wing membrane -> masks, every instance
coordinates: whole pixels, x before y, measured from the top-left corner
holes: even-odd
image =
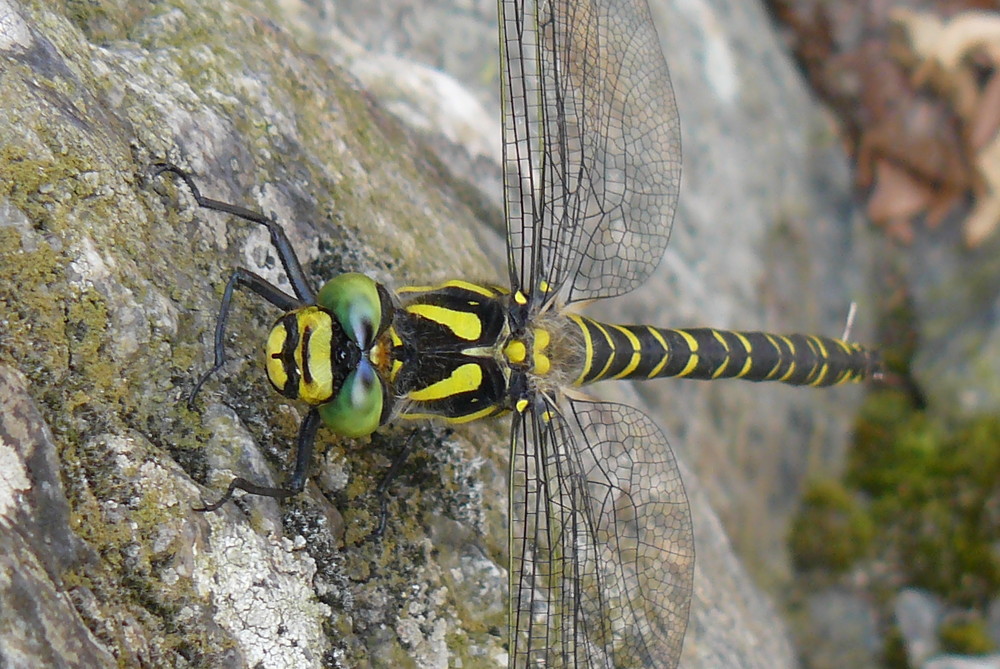
[[[513,286],[531,294],[546,284],[554,297],[561,290],[565,303],[624,294],[642,283],[657,266],[668,240],[680,182],[680,135],[678,117],[667,68],[645,0],[500,0],[506,215],[508,227],[508,258]]]
[[[533,413],[515,418],[512,432],[511,635],[511,666],[584,667],[675,667],[679,658],[692,594],[694,551],[690,512],[677,466],[663,434],[647,415],[627,405],[569,401],[563,414],[541,396]]]

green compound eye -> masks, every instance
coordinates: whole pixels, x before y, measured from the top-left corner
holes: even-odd
[[[357,273],[346,273],[329,280],[321,289],[316,298],[317,304],[331,311],[350,338],[364,350],[370,348],[377,334],[381,331],[383,312],[382,296],[377,283],[367,276]]]
[[[380,425],[383,406],[383,388],[375,370],[367,360],[363,360],[356,369],[348,375],[336,396],[332,400],[318,408],[321,418],[328,427],[340,435],[355,438],[368,435],[375,431]]]

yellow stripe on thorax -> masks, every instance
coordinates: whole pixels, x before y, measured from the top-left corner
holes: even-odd
[[[403,368],[403,364],[398,358],[392,358],[391,367],[389,371],[389,380],[394,383],[399,371]],[[403,341],[394,327],[390,326],[388,331],[390,338],[391,346],[394,348],[402,347]]]
[[[474,421],[493,416],[502,416],[508,411],[496,405],[492,405],[471,413],[457,416],[450,416],[428,412],[404,412],[398,417],[408,420],[442,420],[451,424],[461,424]]]
[[[419,390],[412,391],[407,395],[409,399],[416,401],[433,401],[443,399],[461,393],[474,391],[480,387],[483,379],[482,371],[479,364],[474,363],[467,363],[456,368],[448,377]]]
[[[422,285],[406,286],[400,288],[395,292],[399,293],[432,292],[447,288],[457,288],[476,293],[485,297],[493,298],[500,294],[506,294],[503,290],[498,287],[485,286],[462,280],[449,280],[437,285],[431,286]]]
[[[455,336],[468,341],[475,341],[482,335],[482,323],[479,317],[470,312],[456,310],[441,306],[418,303],[404,307],[409,312],[437,323],[449,329]]]

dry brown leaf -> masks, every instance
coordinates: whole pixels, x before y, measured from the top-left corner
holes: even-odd
[[[998,221],[1000,221],[1000,199],[994,198],[978,201],[963,225],[963,240],[968,248],[975,248],[996,232]]]
[[[900,61],[915,67],[913,78],[914,84],[931,86],[945,96],[963,122],[962,143],[972,158],[975,180],[976,203],[963,224],[963,236],[967,245],[976,246],[996,231],[1000,223],[1000,91],[1000,78],[994,73],[983,86],[979,80],[976,59],[984,60],[995,71],[1000,70],[1000,13],[984,11],[967,11],[943,21],[928,13],[899,8],[891,12],[891,18],[902,30],[912,52],[910,59],[897,48]]]
[[[975,152],[980,150],[993,141],[1000,126],[1000,77],[995,72],[986,83],[979,98],[979,103],[975,112],[970,119],[966,134],[970,148]]]
[[[973,249],[995,232],[1000,224],[1000,136],[995,136],[992,142],[976,154],[976,165],[981,181],[977,189],[976,205],[963,226],[963,235],[966,245]]]
[[[885,228],[888,236],[905,243],[913,240],[912,220],[924,213],[928,227],[937,227],[954,207],[963,201],[967,187],[957,189],[946,184],[935,183],[885,158],[874,160],[875,179],[867,207],[868,216],[875,223]]]
[[[934,15],[897,7],[891,12],[890,18],[907,31],[914,54],[923,62],[933,62],[946,73],[953,75],[963,66],[963,61],[973,52],[984,52],[991,62],[1000,62],[1000,13],[984,11],[969,11],[958,14],[944,22]]]
[[[954,190],[966,190],[972,186],[971,170],[961,149],[962,141],[956,128],[954,118],[941,102],[911,97],[893,113],[872,124],[861,138],[858,150],[858,183],[863,189],[871,183],[874,161],[885,158],[904,169],[912,176]]]
[[[874,185],[868,201],[868,215],[875,224],[884,224],[893,219],[912,218],[918,215],[929,207],[933,198],[925,180],[914,176],[908,171],[885,159],[877,159],[874,163]]]

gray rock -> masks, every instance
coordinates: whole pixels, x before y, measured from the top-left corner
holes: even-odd
[[[1000,646],[1000,598],[995,598],[989,605],[987,613],[987,625],[990,637],[997,646]]]
[[[94,592],[88,586],[66,581],[65,576],[80,565],[97,558],[72,530],[69,508],[59,476],[59,463],[56,444],[28,390],[26,379],[11,367],[0,365],[0,541],[0,630],[0,659],[3,665],[12,667],[57,666],[72,658],[80,666],[109,666],[115,661],[83,617]]]
[[[914,315],[921,342],[913,362],[913,372],[933,409],[949,415],[996,414],[1000,409],[1000,327],[995,316],[1000,310],[1000,234],[995,233],[976,250],[965,249],[959,241],[964,211],[958,211],[933,234],[922,235],[901,264],[912,290]]]
[[[921,669],[996,669],[1000,668],[1000,655],[996,655],[973,657],[950,655],[936,657],[927,661],[921,665]]]
[[[910,666],[918,666],[940,651],[938,631],[943,613],[943,608],[939,599],[930,593],[916,588],[905,588],[896,595],[894,609],[896,622],[902,636]]]
[[[875,609],[870,599],[863,594],[842,588],[828,588],[809,595],[806,604],[805,618],[808,622],[808,632],[801,636],[803,647],[808,649],[810,669],[834,669],[845,667],[856,669],[876,669],[882,666],[880,659],[883,644],[879,632]]]

